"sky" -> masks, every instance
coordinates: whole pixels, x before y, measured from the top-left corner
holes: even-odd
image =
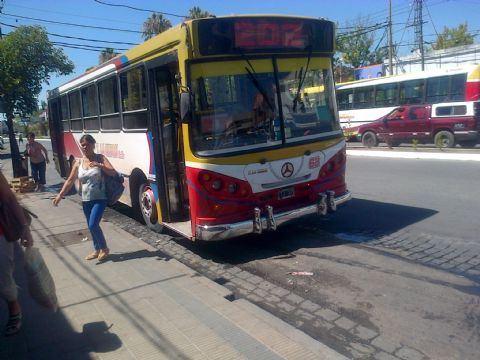
[[[141,33],[143,23],[152,13],[147,11],[137,11],[129,8],[102,4],[94,0],[3,0],[4,7],[0,16],[0,26],[4,35],[15,29],[9,25],[40,25],[46,28],[51,42],[67,44],[71,46],[95,46],[101,48],[110,47],[126,50],[137,44],[142,42]],[[217,16],[237,14],[284,14],[327,18],[337,23],[339,27],[338,32],[348,31],[348,27],[359,21],[365,24],[372,25],[387,21],[388,11],[388,0],[372,0],[368,1],[348,0],[235,0],[158,1],[150,0],[98,0],[105,3],[130,6],[147,10],[153,10],[170,14],[165,16],[174,25],[179,24],[194,5]],[[475,42],[480,43],[480,0],[424,0],[423,14],[424,26],[423,32],[425,42],[433,42],[445,27],[455,27],[467,21],[469,31],[476,35]],[[415,36],[412,24],[414,17],[413,0],[392,0],[393,42],[399,45],[399,55],[407,55],[412,51]],[[49,84],[45,84],[38,100],[46,100],[46,90],[54,88],[81,74],[88,68],[98,64],[99,49],[94,51],[63,46],[65,54],[73,61],[75,68],[74,73],[67,76],[52,77]],[[375,32],[375,41],[381,46],[385,45],[386,38],[383,29]],[[83,26],[105,27],[129,31],[93,29]],[[73,37],[68,39],[57,35]],[[82,26],[73,26],[68,24],[76,24]],[[51,23],[60,22],[67,24]]]

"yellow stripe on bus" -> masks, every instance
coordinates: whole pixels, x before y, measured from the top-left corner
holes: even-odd
[[[200,163],[207,163],[221,165],[245,165],[262,161],[273,161],[302,156],[308,151],[312,152],[319,151],[329,148],[345,140],[342,136],[341,138],[331,139],[308,144],[300,145],[278,149],[246,154],[242,155],[218,158],[211,157],[207,158],[203,158],[195,157],[190,148],[185,143],[185,160],[188,161]]]

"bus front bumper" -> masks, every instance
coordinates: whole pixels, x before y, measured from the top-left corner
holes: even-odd
[[[261,210],[258,208],[254,208],[254,219],[231,224],[211,225],[197,225],[196,230],[196,239],[206,241],[217,241],[254,233],[260,234],[264,231],[276,230],[277,226],[304,216],[312,214],[326,215],[327,212],[335,212],[337,207],[345,203],[351,199],[351,193],[348,191],[343,194],[336,197],[330,192],[319,194],[319,200],[316,204],[305,207],[276,214],[273,214],[273,209],[270,205],[265,208],[266,216],[261,216]]]

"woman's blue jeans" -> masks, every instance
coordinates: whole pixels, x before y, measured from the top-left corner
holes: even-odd
[[[104,235],[100,227],[100,222],[107,204],[107,200],[94,200],[90,201],[86,201],[82,202],[83,210],[87,221],[88,227],[92,236],[93,241],[95,250],[98,251],[102,249],[106,249],[107,247]]]

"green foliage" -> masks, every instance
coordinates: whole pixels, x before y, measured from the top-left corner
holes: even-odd
[[[198,19],[202,18],[211,17],[215,15],[211,14],[207,11],[200,10],[202,9],[196,5],[189,10],[189,16],[185,19]]]
[[[14,132],[13,124],[14,112],[24,115],[29,114],[37,110],[37,98],[44,82],[48,84],[51,74],[67,75],[73,71],[74,65],[66,56],[61,48],[55,48],[49,40],[45,28],[38,26],[21,26],[0,40],[0,93],[3,97],[11,148],[13,170],[15,176],[25,175],[22,169],[19,151]]]
[[[172,27],[171,23],[168,19],[164,18],[162,14],[154,13],[149,17],[147,19],[143,25],[143,32],[142,36],[145,41],[166,30]]]
[[[457,28],[451,28],[445,27],[442,33],[438,35],[436,42],[432,45],[432,49],[435,50],[445,49],[463,45],[469,45],[474,43],[474,36],[468,33],[468,24],[466,21],[464,24],[460,24]]]
[[[102,64],[110,60],[118,55],[119,54],[115,52],[113,48],[106,48],[102,50],[99,55],[99,64]]]
[[[0,85],[0,93],[4,98],[7,116],[16,112],[27,114],[37,109],[37,98],[42,88],[42,83],[49,81],[51,74],[65,75],[71,73],[74,67],[73,63],[67,58],[62,49],[56,48],[50,43],[46,31],[41,26],[21,26],[16,30],[8,34],[0,42]]]
[[[347,28],[352,28],[352,30],[345,34],[338,34],[336,40],[337,51],[341,53],[341,60],[344,64],[348,64],[355,68],[375,64],[382,63],[384,59],[388,56],[386,47],[378,47],[373,49],[375,37],[375,31],[368,27],[364,22],[358,20],[352,24],[347,24]]]
[[[412,139],[412,142],[413,148],[416,152],[417,150],[417,146],[419,142],[418,139]]]

